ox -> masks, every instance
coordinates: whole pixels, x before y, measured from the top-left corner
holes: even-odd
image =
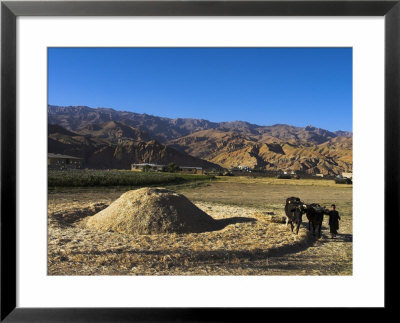
[[[312,203],[305,206],[305,211],[307,218],[309,222],[309,229],[311,232],[311,227],[312,225],[312,229],[313,235],[315,235],[315,231],[318,226],[318,237],[321,237],[321,233],[322,225],[324,214],[328,214],[328,211],[316,203]]]
[[[302,222],[302,215],[305,211],[304,207],[304,203],[297,197],[289,197],[286,201],[285,209],[286,217],[287,217],[286,222],[287,226],[290,222],[291,227],[291,231],[293,232],[294,226],[295,223],[296,227],[296,234],[298,234],[299,228]]]

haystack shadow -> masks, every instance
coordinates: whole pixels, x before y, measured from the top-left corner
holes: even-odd
[[[229,225],[233,224],[242,223],[253,223],[257,221],[257,220],[253,218],[243,217],[230,217],[232,218],[219,219],[215,220],[216,222],[216,230],[220,230],[224,228]]]

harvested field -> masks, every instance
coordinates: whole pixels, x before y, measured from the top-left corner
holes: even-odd
[[[87,227],[86,223],[95,214],[105,208],[118,198],[125,191],[114,188],[99,190],[49,191],[48,217],[49,232],[48,239],[48,275],[352,275],[352,213],[351,209],[352,191],[350,186],[341,186],[321,181],[312,185],[302,180],[291,183],[270,183],[263,179],[241,179],[235,178],[198,185],[184,185],[169,187],[182,193],[195,203],[197,207],[224,225],[216,231],[189,233],[129,234],[125,233],[101,231]],[[324,221],[323,237],[317,241],[303,226],[297,236],[291,233],[282,222],[284,214],[283,207],[285,198],[292,195],[299,196],[307,203],[318,202],[322,204],[335,203],[342,216],[340,227],[340,235],[335,239],[328,239],[327,217]]]

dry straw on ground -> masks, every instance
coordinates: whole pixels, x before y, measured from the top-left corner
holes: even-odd
[[[254,215],[256,217],[263,217],[266,222],[277,223],[286,223],[286,216],[282,215],[275,215],[275,213],[273,212],[267,212],[263,211],[265,212],[255,212]]]
[[[274,185],[262,179],[249,183],[233,178],[231,181],[217,181],[200,186],[186,185],[179,187],[174,187],[194,202],[197,207],[212,217],[217,225],[217,230],[198,233],[129,234],[121,232],[102,231],[95,228],[88,228],[86,224],[97,213],[104,209],[121,196],[121,190],[110,189],[92,190],[78,190],[54,192],[49,194],[48,215],[48,275],[352,275],[352,190],[344,186],[330,187],[320,185]],[[297,236],[282,222],[285,218],[284,204],[286,196],[299,196],[308,203],[317,201],[325,205],[334,201],[342,218],[340,222],[340,235],[335,239],[329,239],[328,218],[325,216],[321,239],[316,239],[308,232],[306,219]],[[299,179],[296,183],[307,182]]]
[[[125,193],[108,207],[90,218],[87,223],[87,227],[105,231],[113,231],[130,234],[182,233],[211,231],[218,228],[217,222],[211,217],[192,203],[183,195],[164,188],[144,188],[130,191]]]

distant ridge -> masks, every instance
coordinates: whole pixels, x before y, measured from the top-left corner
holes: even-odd
[[[132,162],[143,162],[149,160],[156,163],[164,163],[170,160],[180,164],[186,162],[190,166],[202,165],[209,168],[221,167],[228,168],[242,166],[267,170],[292,170],[313,174],[319,173],[331,175],[352,171],[352,133],[340,130],[333,132],[312,126],[298,127],[285,124],[277,124],[270,126],[260,126],[243,121],[223,122],[212,122],[204,119],[178,118],[174,119],[105,108],[90,108],[86,106],[74,106],[64,107],[48,105],[49,128],[60,127],[57,134],[49,132],[49,148],[57,146],[58,153],[67,153],[63,150],[79,150],[80,156],[84,155],[89,164],[101,167],[103,158],[104,167],[126,168]],[[147,153],[142,153],[145,146]],[[150,142],[154,143],[142,145]]]

